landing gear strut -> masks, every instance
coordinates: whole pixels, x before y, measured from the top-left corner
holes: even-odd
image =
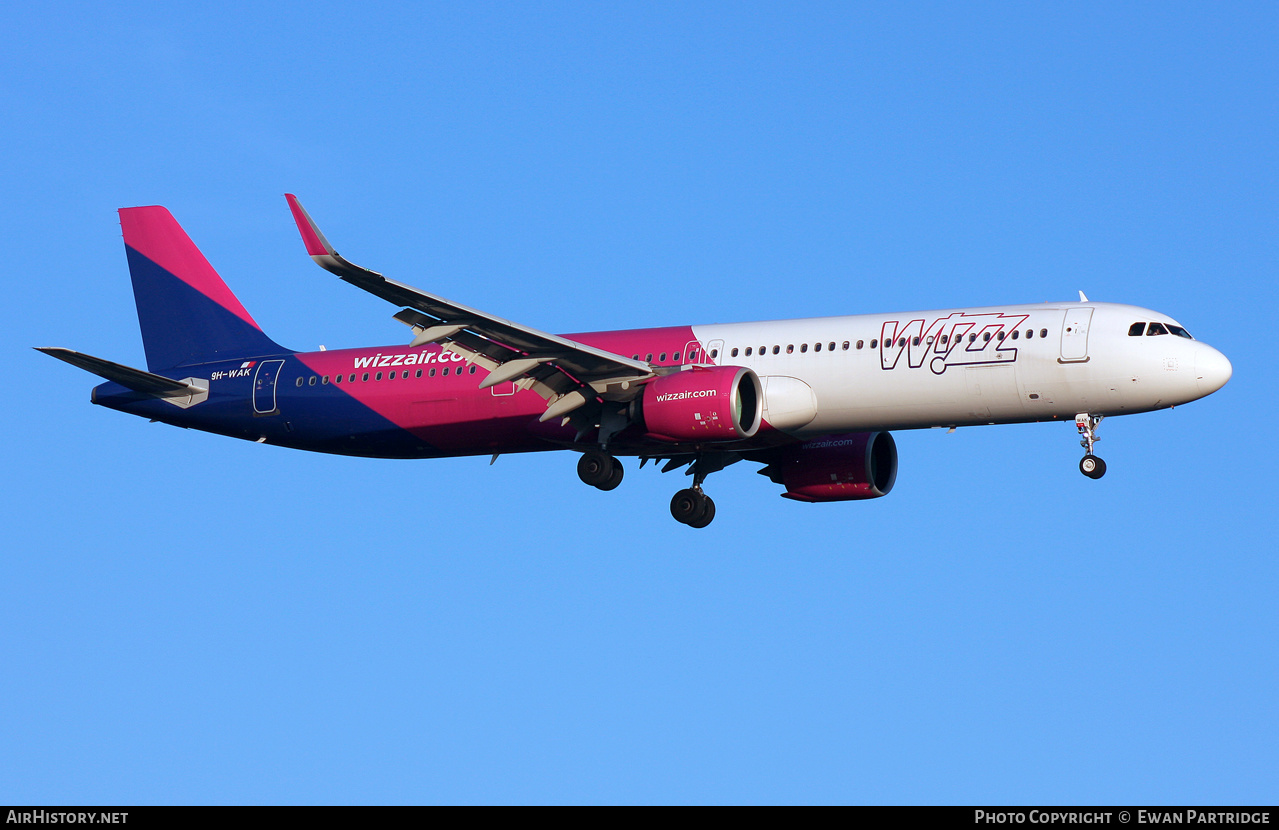
[[[624,473],[623,465],[613,456],[596,450],[591,450],[584,453],[579,460],[577,467],[578,475],[583,482],[603,491],[613,490],[621,483]]]
[[[1099,439],[1096,434],[1097,428],[1105,416],[1081,413],[1076,416],[1075,423],[1081,438],[1080,444],[1085,450],[1085,454],[1079,464],[1080,471],[1086,476],[1093,479],[1100,479],[1106,473],[1106,465],[1104,461],[1093,454],[1094,443]]]

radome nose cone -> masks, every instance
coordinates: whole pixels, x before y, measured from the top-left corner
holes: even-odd
[[[1197,383],[1201,394],[1206,395],[1218,390],[1231,378],[1233,369],[1231,363],[1222,353],[1211,347],[1204,345],[1196,357],[1196,371]]]

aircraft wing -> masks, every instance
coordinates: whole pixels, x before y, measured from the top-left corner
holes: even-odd
[[[337,253],[293,194],[285,195],[309,255],[316,263],[350,283],[392,303],[407,307],[393,316],[415,330],[414,347],[436,342],[491,371],[482,387],[514,380],[521,388],[533,388],[548,401],[542,421],[572,413],[597,398],[608,400],[627,400],[639,393],[639,383],[655,375],[648,363],[550,334],[456,303],[399,282],[352,263]]]

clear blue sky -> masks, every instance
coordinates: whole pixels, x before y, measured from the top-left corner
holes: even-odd
[[[1279,801],[1279,643],[1274,324],[1279,253],[1279,7],[1273,3],[365,4],[23,4],[9,10],[0,62],[0,176],[8,294],[1,335],[10,372],[1,392],[9,432],[0,565],[0,803],[458,802],[1263,802]],[[323,273],[306,258],[281,194],[297,192],[340,251],[357,262],[460,301],[554,332],[1069,299],[1129,302],[1166,311],[1234,361],[1234,380],[1215,396],[1171,411],[1107,420],[1098,449],[1111,470],[1101,482],[1081,477],[1073,426],[1052,424],[897,433],[902,468],[891,496],[864,504],[798,505],[743,463],[709,479],[719,516],[705,532],[675,524],[666,504],[683,479],[630,465],[622,488],[605,494],[578,483],[571,454],[402,462],[316,456],[152,424],[88,404],[93,378],[29,349],[58,344],[138,366],[144,362],[115,208],[166,204],[272,337],[297,349],[405,342],[392,307]]]

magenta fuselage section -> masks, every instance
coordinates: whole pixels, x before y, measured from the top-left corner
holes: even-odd
[[[512,381],[480,390],[488,371],[439,346],[413,348],[407,346],[297,353],[278,376],[278,416],[291,425],[281,443],[363,456],[358,435],[366,429],[383,433],[389,428],[401,430],[400,449],[389,453],[385,433],[378,442],[377,456],[424,457],[535,451],[573,442],[576,430],[558,423],[538,423],[547,403],[536,392],[518,389]],[[710,361],[709,355],[694,336],[690,326],[566,335],[572,340],[661,366],[675,366]],[[357,403],[370,417],[354,417],[348,402]],[[337,437],[346,426],[346,438]]]
[[[506,382],[481,390],[488,371],[439,346],[427,345],[262,354],[244,359],[188,365],[169,373],[209,384],[208,400],[185,409],[109,382],[94,389],[95,403],[168,423],[286,447],[354,456],[396,458],[426,458],[551,450],[593,440],[558,419],[539,421],[548,404],[537,392]],[[750,371],[737,367],[714,367],[706,384],[675,380],[702,372],[679,372],[661,377],[669,399],[652,398],[657,422],[670,433],[657,437],[635,422],[609,440],[610,451],[623,456],[698,451],[702,446],[742,451],[791,443],[796,439],[768,428],[759,416],[759,382],[753,379],[754,400],[735,407],[730,380],[737,377],[738,395],[745,389],[739,376]],[[658,369],[713,364],[720,358],[715,347],[698,342],[690,326],[566,335],[572,340],[649,363]],[[717,407],[702,406],[713,388]]]

